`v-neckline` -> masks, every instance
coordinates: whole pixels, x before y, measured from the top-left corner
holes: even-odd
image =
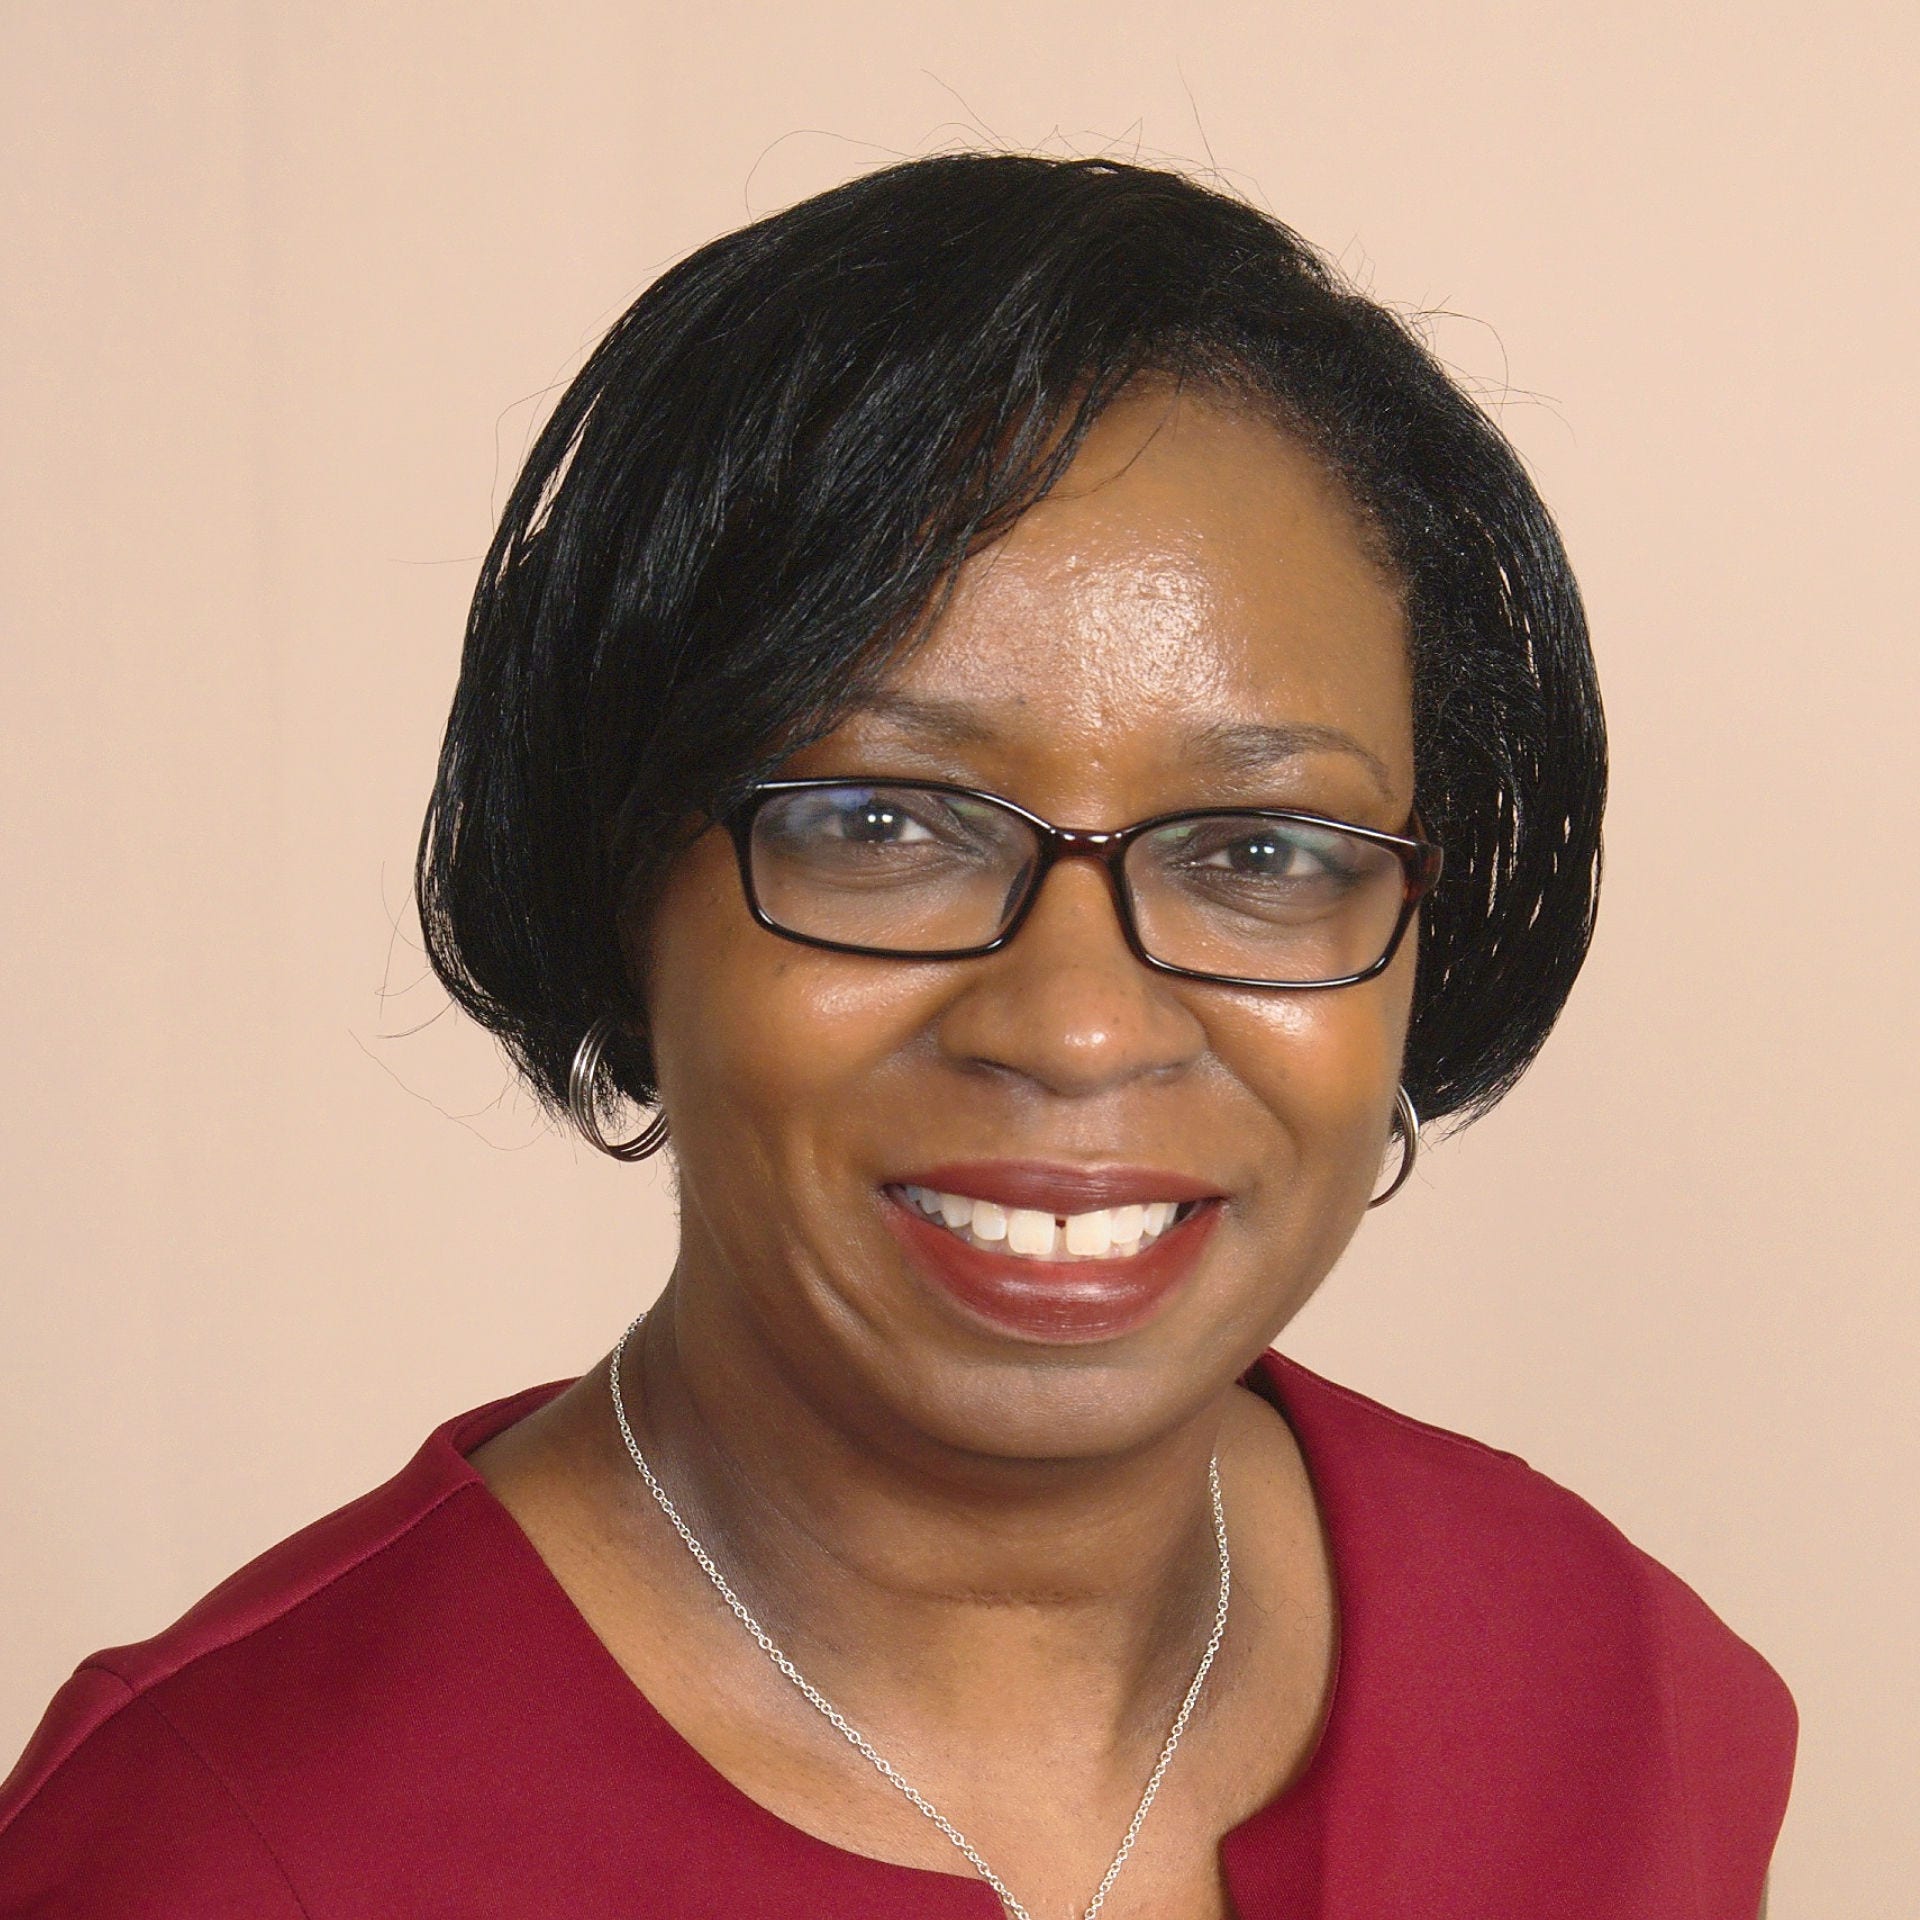
[[[483,1506],[500,1538],[502,1556],[516,1566],[554,1623],[556,1636],[604,1678],[609,1705],[631,1717],[649,1765],[672,1765],[701,1799],[714,1799],[781,1847],[871,1887],[889,1879],[902,1908],[930,1920],[949,1912],[955,1920],[1002,1920],[1003,1910],[993,1890],[972,1872],[910,1866],[846,1848],[793,1823],[758,1801],[697,1748],[658,1708],[612,1653],[520,1525],[466,1456],[575,1383],[563,1380],[530,1388],[457,1418],[441,1430],[443,1472]],[[1353,1610],[1348,1603],[1347,1491],[1336,1463],[1325,1456],[1322,1439],[1288,1402],[1287,1389],[1304,1370],[1268,1351],[1240,1381],[1274,1408],[1295,1438],[1326,1546],[1333,1599],[1333,1653],[1325,1703],[1309,1752],[1280,1791],[1221,1835],[1218,1848],[1230,1895],[1236,1895],[1235,1857],[1267,1856],[1304,1824],[1334,1750],[1336,1725],[1344,1727],[1355,1655]],[[1235,1908],[1251,1920],[1258,1909],[1239,1904]]]

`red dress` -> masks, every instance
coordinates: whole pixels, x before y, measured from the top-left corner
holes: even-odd
[[[90,1658],[61,1691],[0,1795],[0,1915],[45,1920],[406,1920],[479,1915],[558,1920],[1001,1920],[997,1899],[975,1878],[879,1863],[808,1836],[752,1802],[695,1753],[632,1685],[462,1455],[560,1389],[549,1384],[464,1415],[437,1430],[396,1478],[267,1552],[153,1640]],[[1339,1592],[1342,1659],[1324,1732],[1302,1776],[1222,1841],[1225,1879],[1242,1920],[1754,1920],[1790,1777],[1796,1716],[1779,1678],[1688,1589],[1579,1500],[1509,1455],[1408,1419],[1269,1354],[1247,1379],[1280,1408],[1298,1436],[1325,1517]]]

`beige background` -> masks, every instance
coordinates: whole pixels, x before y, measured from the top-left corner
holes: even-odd
[[[1410,1410],[1511,1446],[1590,1497],[1697,1586],[1792,1682],[1804,1714],[1803,1763],[1777,1874],[1775,1917],[1908,1913],[1920,1875],[1914,1232],[1915,435],[1912,13],[1884,6],[1237,4],[711,0],[711,4],[7,4],[2,5],[5,855],[4,1345],[0,1345],[0,1748],[10,1753],[79,1655],[154,1630],[244,1557],[391,1471],[447,1413],[588,1362],[664,1277],[672,1236],[663,1185],[552,1136],[422,976],[407,878],[471,578],[497,499],[555,382],[646,280],[695,242],[885,158],[964,138],[1205,158],[1330,249],[1380,297],[1433,309],[1442,352],[1483,387],[1559,511],[1589,594],[1618,753],[1605,914],[1590,970],[1545,1061],[1495,1118],[1433,1154],[1287,1339],[1300,1357]]]

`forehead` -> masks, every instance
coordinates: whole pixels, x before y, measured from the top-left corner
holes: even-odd
[[[981,758],[1082,775],[1081,785],[1145,784],[1247,763],[1265,745],[1294,744],[1294,759],[1337,786],[1357,781],[1398,806],[1412,804],[1411,687],[1401,598],[1342,491],[1299,444],[1246,408],[1156,384],[1128,392],[1099,417],[1060,484],[997,543],[967,562],[927,641],[903,660],[854,728],[905,736],[943,732]]]

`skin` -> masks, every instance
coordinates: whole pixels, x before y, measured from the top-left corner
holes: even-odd
[[[641,1445],[734,1586],[811,1679],[974,1841],[1036,1917],[1079,1915],[1114,1852],[1207,1636],[1215,1582],[1205,1462],[1217,1450],[1236,1565],[1232,1621],[1206,1693],[1107,1912],[1116,1920],[1227,1915],[1217,1841],[1299,1773],[1328,1704],[1338,1620],[1313,1491],[1285,1421],[1236,1381],[1316,1288],[1354,1232],[1380,1173],[1410,1009],[1415,940],[1373,981],[1319,993],[1231,988],[1156,975],[1129,954],[1098,869],[1064,862],[1007,949],[960,963],[886,961],[803,949],[751,923],[726,836],[713,830],[678,862],[645,939],[645,1001],[680,1173],[682,1248],[666,1293],[627,1352],[623,1381]],[[1396,832],[1409,821],[1415,768],[1401,597],[1345,499],[1305,450],[1244,408],[1144,383],[1102,416],[1060,487],[966,569],[932,634],[865,707],[782,771],[952,780],[996,791],[1064,825],[1107,828],[1194,804],[1296,806]],[[966,1871],[946,1840],[822,1722],[730,1618],[639,1482],[611,1421],[604,1366],[474,1454],[474,1463],[626,1672],[694,1746],[755,1801],[839,1847],[942,1872]],[[883,1183],[912,1168],[983,1157],[1152,1166],[1204,1178],[1228,1197],[1194,1276],[1146,1326],[1086,1346],[1049,1346],[970,1322],[915,1279],[884,1220]],[[1283,755],[1247,729],[1324,729]]]

